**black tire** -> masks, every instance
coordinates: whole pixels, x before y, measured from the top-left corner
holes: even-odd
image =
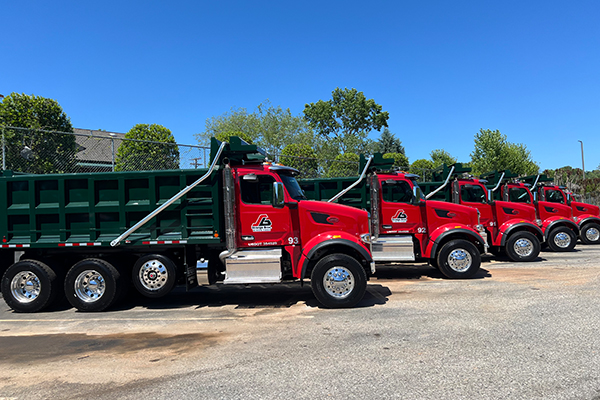
[[[40,261],[32,260],[22,260],[8,267],[3,276],[1,284],[1,289],[4,300],[14,311],[28,313],[40,311],[51,304],[56,298],[60,292],[60,282],[55,272],[48,266]]]
[[[566,227],[562,226],[556,228],[552,230],[548,236],[547,242],[549,247],[552,251],[559,252],[565,252],[572,251],[576,244],[576,236],[574,232],[570,229]]]
[[[330,308],[345,308],[355,306],[363,297],[366,291],[367,281],[366,272],[358,261],[352,257],[344,254],[333,254],[323,257],[315,266],[311,275],[311,287],[316,298],[324,306]],[[331,285],[330,279],[341,276],[345,279],[336,285]]]
[[[581,239],[584,244],[600,244],[600,226],[596,223],[588,223],[582,227],[580,234]]]
[[[152,254],[141,257],[134,265],[131,276],[134,286],[139,293],[148,298],[159,298],[169,293],[173,288],[176,281],[176,266],[170,259],[162,255],[156,254]]]
[[[69,270],[66,276],[64,289],[67,299],[71,305],[80,311],[89,312],[95,312],[104,310],[114,304],[121,294],[123,285],[123,280],[117,269],[111,264],[106,261],[99,259],[89,258],[78,262]]]
[[[481,264],[481,259],[480,252],[474,244],[466,240],[460,239],[456,239],[450,241],[443,245],[437,255],[437,259],[440,272],[448,278],[455,279],[464,279],[469,278],[478,272]]]
[[[507,255],[512,261],[519,262],[528,262],[536,260],[541,250],[541,245],[538,238],[530,232],[524,231],[516,232],[509,237],[506,243],[505,251]]]

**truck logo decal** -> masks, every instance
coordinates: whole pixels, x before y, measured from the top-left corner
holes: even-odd
[[[397,223],[406,223],[407,221],[407,216],[404,211],[404,210],[401,209],[396,212],[396,214],[391,218],[392,222]]]
[[[250,225],[253,232],[270,232],[272,229],[272,223],[267,214],[260,214],[257,220],[254,224]]]

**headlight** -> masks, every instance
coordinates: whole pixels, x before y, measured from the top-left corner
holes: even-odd
[[[574,222],[577,223],[578,221],[578,217],[573,217]]]
[[[544,222],[540,219],[536,219],[535,221],[538,226],[541,227],[542,227],[543,223]]]
[[[371,235],[369,233],[365,233],[365,234],[360,235],[360,238],[363,242],[368,244],[371,243]]]
[[[485,232],[485,227],[483,225],[479,224],[478,223],[475,227],[475,229],[479,232]]]

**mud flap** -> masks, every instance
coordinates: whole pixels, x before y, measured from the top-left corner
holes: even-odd
[[[186,290],[188,291],[198,286],[198,283],[196,271],[196,257],[195,246],[185,246],[185,250],[184,254],[185,258],[184,263],[185,261],[186,285]]]

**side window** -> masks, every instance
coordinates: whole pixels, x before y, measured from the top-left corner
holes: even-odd
[[[514,202],[531,203],[529,194],[526,189],[520,188],[511,188],[509,191],[509,200],[510,202]]]
[[[246,180],[241,177],[240,182],[241,198],[244,203],[249,204],[256,204],[271,205],[273,197],[273,184],[276,180],[274,178],[268,175],[259,175],[253,180]]]
[[[476,185],[470,185],[469,184],[461,186],[461,197],[462,201],[468,202],[485,203],[486,201],[487,195],[480,186]]]
[[[563,203],[564,203],[564,199],[562,194],[560,191],[554,190],[547,190],[546,193],[546,199],[548,202]]]
[[[393,183],[388,183],[384,181],[382,183],[382,196],[384,201],[389,202],[395,202],[408,203],[412,201],[413,193],[408,183],[404,181],[393,181]]]

